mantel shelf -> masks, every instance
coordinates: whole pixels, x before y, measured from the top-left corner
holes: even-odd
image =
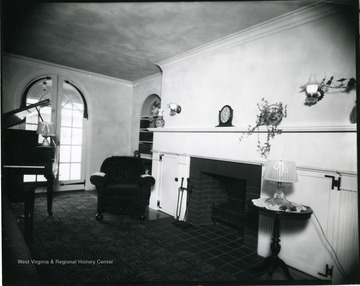
[[[180,127],[148,128],[148,130],[152,132],[187,133],[248,133],[248,127],[244,126],[242,127]],[[357,132],[357,124],[350,124],[352,125],[330,126],[279,126],[279,130],[283,133],[332,133]],[[258,129],[255,129],[253,133],[266,133],[267,131],[266,127],[262,126]]]

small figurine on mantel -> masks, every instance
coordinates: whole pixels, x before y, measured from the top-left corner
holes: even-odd
[[[156,119],[155,120],[155,127],[164,127],[165,123],[165,119],[164,121],[163,116],[164,109],[159,109],[158,111],[158,115]]]

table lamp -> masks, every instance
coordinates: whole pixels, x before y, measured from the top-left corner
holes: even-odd
[[[44,139],[42,143],[42,147],[48,147],[50,146],[50,142],[46,139],[51,136],[55,136],[55,128],[54,123],[50,122],[40,122],[38,123],[37,134],[43,135]]]
[[[265,201],[268,205],[269,204],[273,206],[277,206],[282,209],[293,208],[294,204],[287,200],[283,191],[287,188],[290,184],[298,181],[296,167],[295,162],[290,161],[274,160],[268,160],[264,176],[265,180],[269,181],[276,186],[275,192],[273,196]]]

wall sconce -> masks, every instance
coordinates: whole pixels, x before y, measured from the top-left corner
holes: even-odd
[[[47,138],[56,135],[55,132],[55,127],[54,123],[50,122],[40,122],[38,123],[37,134],[44,136],[44,139],[42,143],[42,147],[50,147],[50,143]]]
[[[345,78],[337,79],[338,85],[334,84],[334,78],[332,75],[329,80],[326,80],[326,75],[323,79],[319,84],[316,79],[314,74],[311,74],[308,82],[304,85],[300,87],[301,91],[305,91],[306,97],[305,101],[305,105],[311,106],[315,104],[323,98],[326,92],[330,89],[341,89],[342,92],[348,92],[356,87],[356,81],[354,77],[349,79]]]
[[[169,109],[170,107],[170,116],[173,116],[180,113],[182,109],[181,110],[181,106],[175,103],[170,103],[171,104],[168,104]]]

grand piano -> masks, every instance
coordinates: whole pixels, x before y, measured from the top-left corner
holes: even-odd
[[[46,185],[47,189],[47,210],[50,217],[52,213],[53,192],[55,176],[54,170],[56,146],[43,147],[38,142],[38,134],[34,131],[15,129],[8,128],[24,122],[26,115],[30,113],[32,108],[38,110],[38,106],[45,106],[50,104],[50,100],[46,100],[3,114],[2,145],[2,190],[10,200],[20,198],[24,195],[25,186],[32,186],[34,190],[38,186]],[[47,181],[24,182],[24,175],[44,175]]]

